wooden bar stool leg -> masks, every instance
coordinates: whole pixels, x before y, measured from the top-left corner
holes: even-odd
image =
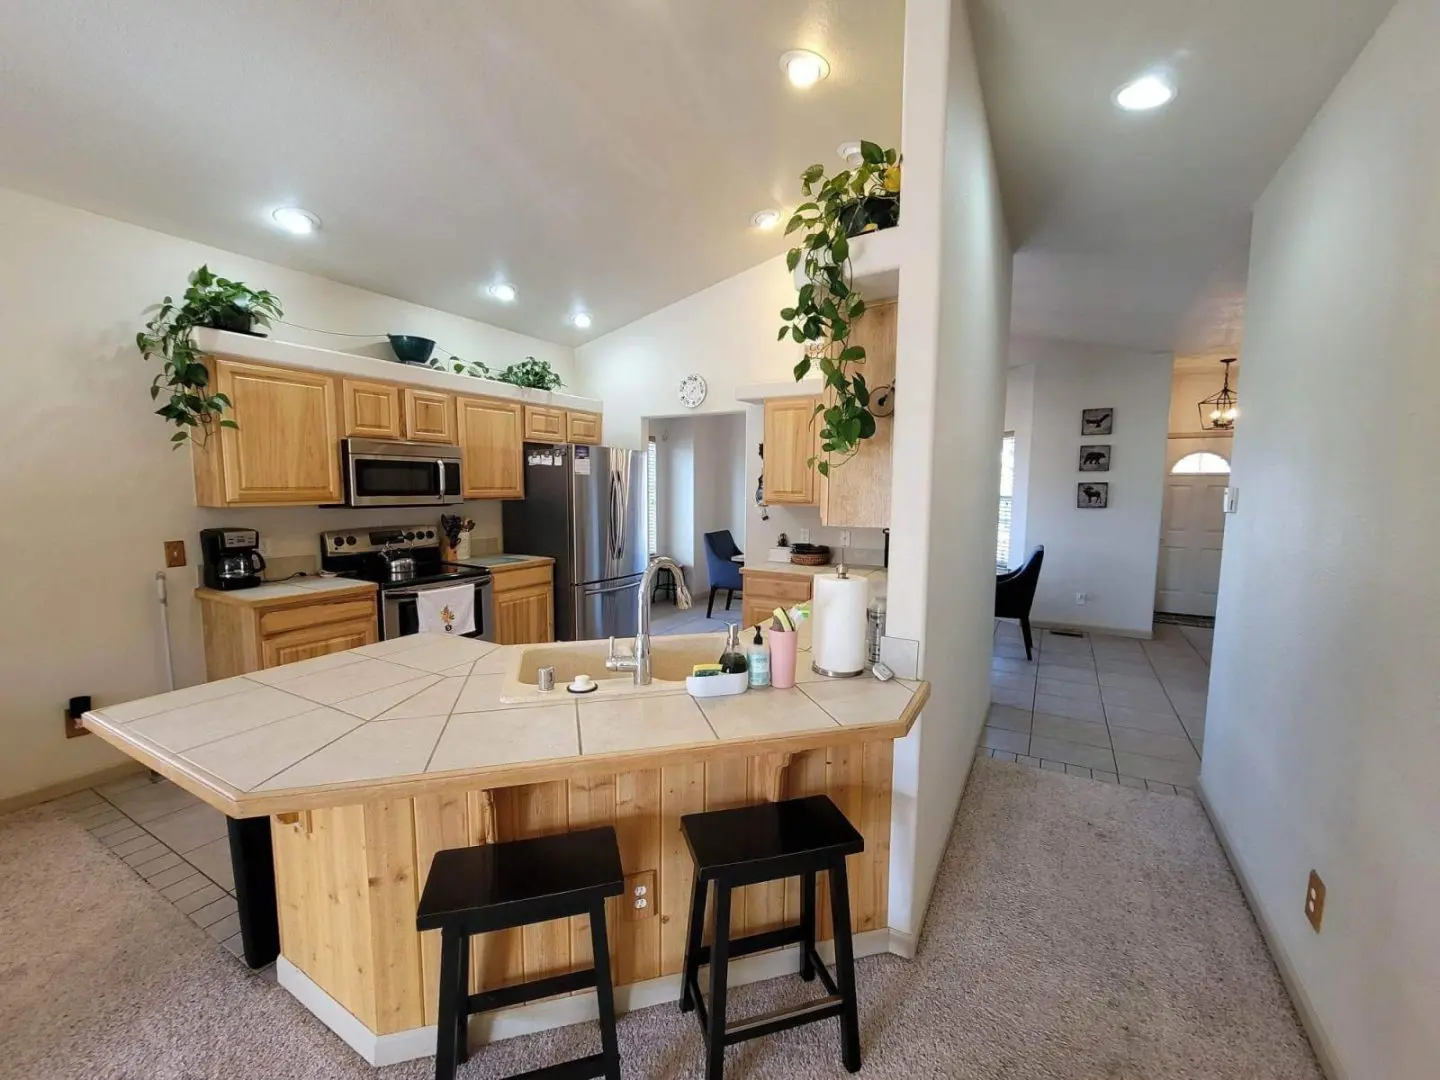
[[[606,909],[604,900],[595,902],[590,914],[592,945],[596,975],[596,991],[603,1052],[605,1060],[605,1077],[609,1080],[621,1080],[619,1052],[606,918]]]
[[[708,883],[701,881],[697,872],[692,879],[692,900],[689,916],[684,962],[682,973],[682,992],[680,1000],[680,1011],[691,1012],[695,1006],[692,993],[692,980],[698,981],[698,957],[702,946],[704,920]]]
[[[802,951],[800,974],[804,981],[813,981],[816,975],[813,957],[816,934],[816,903],[817,885],[815,872],[811,871],[800,874],[801,888],[801,928],[803,932]]]
[[[834,935],[836,979],[842,1002],[841,1026],[842,1042],[842,1060],[847,1070],[853,1073],[861,1069],[861,1056],[851,922],[845,861],[841,858],[829,871],[832,916]]]
[[[436,1080],[454,1080],[457,1064],[459,1014],[466,1007],[459,999],[459,949],[463,947],[466,939],[458,931],[445,927],[442,931],[437,1033],[435,1072]]]
[[[469,1060],[469,1048],[468,1029],[469,1019],[468,1000],[470,992],[470,940],[468,935],[457,934],[457,991],[459,1006],[457,1012],[455,1034],[457,1063],[463,1065]]]
[[[731,905],[731,887],[723,880],[717,879],[715,883],[714,925],[710,962],[710,996],[707,1006],[709,1023],[708,1027],[706,1080],[723,1080],[726,1019],[726,1001]]]

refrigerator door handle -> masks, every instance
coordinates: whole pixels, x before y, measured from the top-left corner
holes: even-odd
[[[596,588],[586,585],[577,585],[573,587],[585,596],[589,596],[626,591],[638,588],[640,582],[638,578],[633,578],[623,583]]]

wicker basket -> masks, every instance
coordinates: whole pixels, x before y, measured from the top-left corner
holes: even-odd
[[[829,564],[830,558],[829,554],[792,554],[790,560],[793,565],[808,566],[824,566]]]

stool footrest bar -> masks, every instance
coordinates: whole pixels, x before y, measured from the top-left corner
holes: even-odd
[[[467,1010],[471,1014],[510,1007],[550,997],[596,987],[597,983],[596,969],[592,968],[469,995],[466,1001]]]
[[[727,1023],[725,1029],[724,1039],[726,1046],[840,1015],[843,1007],[843,1000],[837,995],[832,994],[800,1006],[790,1007]]]
[[[606,1062],[603,1053],[543,1067],[513,1076],[509,1080],[592,1080],[606,1075]]]
[[[729,958],[732,962],[737,958],[786,946],[804,942],[804,928],[798,925],[733,939],[729,943]],[[711,963],[711,946],[705,945],[698,950],[698,964],[702,966]]]

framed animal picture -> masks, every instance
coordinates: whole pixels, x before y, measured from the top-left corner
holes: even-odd
[[[1111,465],[1111,445],[1082,445],[1080,449],[1078,467],[1081,472],[1109,472]]]
[[[1105,482],[1082,482],[1077,485],[1077,507],[1084,509],[1103,509],[1108,507],[1109,484]]]
[[[1113,433],[1114,412],[1113,408],[1082,409],[1082,426],[1081,435],[1086,436],[1109,435]]]

